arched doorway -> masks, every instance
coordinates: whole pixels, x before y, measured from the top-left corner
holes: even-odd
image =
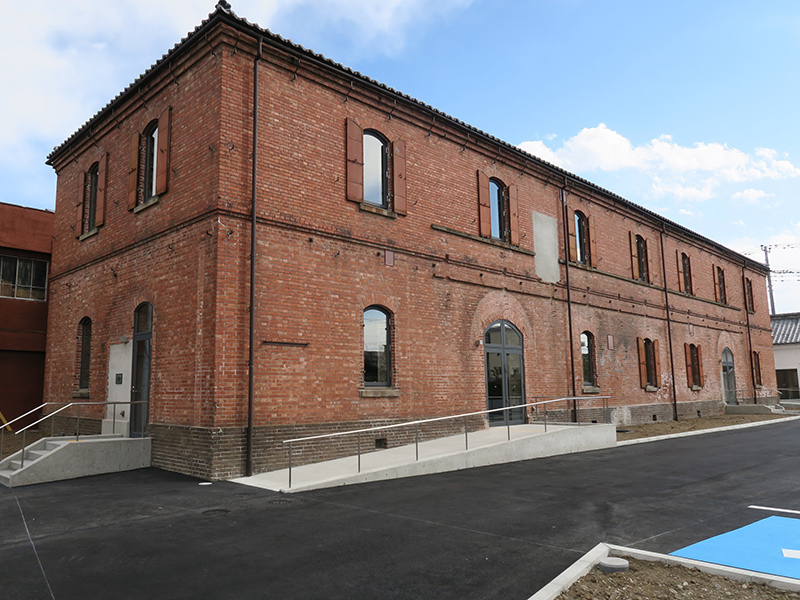
[[[491,324],[484,332],[487,410],[496,409],[511,406],[518,406],[524,404],[524,377],[522,335],[510,322],[499,320]],[[524,408],[490,413],[488,417],[490,425],[520,424],[524,422]]]
[[[130,437],[142,437],[146,435],[146,430],[149,418],[150,383],[151,361],[151,347],[153,312],[152,305],[148,303],[142,303],[136,310],[134,314],[133,358],[132,373],[131,402],[136,403],[131,405],[130,426]]]
[[[733,354],[730,349],[726,347],[722,353],[722,378],[723,398],[726,404],[737,404],[737,399],[734,360]]]

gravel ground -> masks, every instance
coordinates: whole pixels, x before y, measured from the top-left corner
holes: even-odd
[[[739,582],[722,577],[708,574],[681,566],[667,565],[662,563],[629,559],[630,571],[607,574],[596,568],[558,596],[556,600],[645,600],[668,599],[729,600],[779,600],[800,599],[800,593],[781,590],[761,584]]]
[[[649,437],[722,427],[767,420],[771,420],[794,415],[768,414],[740,414],[738,415],[723,415],[676,421],[665,421],[632,426],[623,425],[618,427],[617,436],[618,441]]]

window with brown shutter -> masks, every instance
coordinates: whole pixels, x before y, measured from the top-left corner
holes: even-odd
[[[75,235],[80,238],[96,231],[97,227],[103,225],[104,221],[107,174],[107,154],[104,154],[99,161],[92,164],[84,174],[83,183],[76,207],[76,214]]]
[[[141,133],[137,132],[132,135],[129,142],[128,191],[127,208],[131,210],[153,203],[168,191],[170,174],[171,122],[171,108],[167,108],[157,118],[150,121]]]
[[[632,273],[632,278],[646,283],[650,283],[649,276],[649,260],[646,240],[642,236],[630,231],[630,245]]]
[[[687,375],[687,383],[689,388],[702,388],[704,384],[703,377],[701,346],[692,344],[686,343],[684,344]]]
[[[638,357],[640,380],[640,386],[644,389],[660,387],[660,359],[658,341],[647,338],[637,338]]]

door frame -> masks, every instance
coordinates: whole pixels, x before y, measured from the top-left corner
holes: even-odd
[[[520,394],[521,404],[525,404],[524,350],[524,339],[521,331],[512,323],[503,319],[499,319],[489,324],[483,332],[484,352],[485,400],[487,410],[500,407],[490,405],[488,357],[489,354],[499,354],[502,358],[501,366],[502,372],[502,407],[509,406],[508,354],[520,355],[520,375],[521,385]],[[490,415],[498,413],[491,413],[486,416],[490,426],[503,426],[521,424],[525,424],[525,409],[502,411],[502,419],[493,420]],[[501,344],[492,343],[488,341],[488,331],[498,324],[500,325],[501,339]],[[520,346],[507,345],[506,332],[507,328],[513,330],[520,339]]]
[[[153,307],[150,303],[144,302],[137,307],[134,313],[134,329],[132,355],[131,387],[130,428],[130,437],[146,437],[149,422],[150,394],[151,390]],[[139,382],[138,348],[140,343],[145,345],[144,355],[147,362],[146,377],[143,382]],[[141,330],[140,313],[142,309],[147,309],[146,328]],[[146,404],[132,404],[142,399],[147,400]],[[141,422],[141,428],[137,427]]]

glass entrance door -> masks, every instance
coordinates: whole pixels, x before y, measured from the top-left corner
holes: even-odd
[[[737,404],[737,398],[735,374],[733,354],[727,346],[722,353],[722,378],[723,398],[726,404]]]
[[[152,305],[146,303],[139,306],[135,312],[134,324],[132,377],[131,400],[130,437],[142,437],[146,435],[146,430],[149,418],[152,324]]]
[[[524,396],[524,372],[521,334],[515,327],[506,321],[497,321],[488,327],[484,334],[487,410],[523,405],[525,401]],[[489,413],[488,418],[490,425],[520,424],[524,423],[524,408]]]

